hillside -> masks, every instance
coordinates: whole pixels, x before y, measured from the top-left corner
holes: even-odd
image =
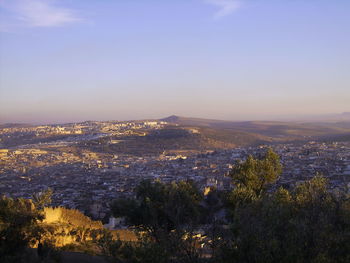
[[[168,126],[167,128],[146,132],[146,136],[139,136],[111,137],[100,139],[92,144],[89,145],[94,151],[119,153],[140,155],[151,154],[161,154],[164,152],[176,152],[203,151],[219,149],[227,149],[241,146],[254,145],[265,142],[266,143],[271,141],[271,139],[265,136],[244,132],[221,129],[202,127],[188,127]],[[119,140],[119,143],[115,144],[110,144],[107,142],[111,140]]]
[[[175,116],[171,116],[160,120],[176,124],[185,127],[203,127],[212,128],[218,130],[223,130],[227,133],[230,131],[235,132],[248,133],[252,135],[269,137],[269,140],[278,140],[282,139],[287,140],[299,140],[308,137],[313,137],[316,139],[325,136],[327,137],[337,135],[345,135],[350,133],[350,121],[326,122],[290,122],[268,121],[249,121],[239,122],[216,120],[209,119],[191,118]]]
[[[320,122],[315,123],[305,122],[250,121],[236,122],[206,119],[181,117],[174,115],[158,120],[168,122],[166,126],[160,129],[142,129],[131,135],[113,135],[83,143],[82,147],[87,147],[94,151],[100,152],[139,155],[155,155],[172,152],[176,153],[183,152],[199,152],[211,150],[224,149],[239,147],[252,146],[269,143],[277,143],[313,140],[348,140],[350,133],[350,122],[333,122],[335,123]]]
[[[322,140],[330,141],[335,140],[348,141],[350,136],[350,121],[337,121],[331,122],[327,121],[307,122],[257,121],[242,121],[238,122],[208,119],[182,117],[173,115],[159,120],[150,120],[123,122],[87,122],[61,125],[61,129],[73,130],[77,127],[84,127],[84,132],[80,131],[81,134],[58,134],[55,126],[48,126],[49,132],[38,133],[34,127],[25,132],[21,131],[5,132],[0,137],[0,147],[6,148],[13,147],[49,147],[53,146],[62,147],[69,147],[78,151],[82,148],[102,153],[130,154],[143,155],[147,154],[156,155],[166,152],[194,152],[250,146],[269,143],[279,143],[296,141],[301,142],[308,140]],[[141,123],[157,123],[157,121],[167,122],[155,127]]]

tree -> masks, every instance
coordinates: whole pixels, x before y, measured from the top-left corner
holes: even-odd
[[[243,187],[252,190],[257,197],[260,197],[266,189],[269,184],[276,182],[282,172],[282,166],[279,157],[270,147],[262,159],[256,159],[249,155],[245,162],[237,163],[230,173],[234,183],[239,189]]]
[[[4,196],[0,200],[0,262],[26,262],[30,259],[22,257],[26,252],[26,248],[36,242],[40,237],[43,231],[39,224],[44,218],[42,211],[37,210],[32,200],[24,199],[21,198],[17,199],[8,198]]]
[[[248,157],[244,162],[238,162],[234,167],[229,174],[232,178],[235,188],[228,196],[228,204],[232,210],[238,205],[244,203],[250,202],[261,198],[265,193],[269,185],[270,185],[276,182],[282,172],[282,166],[279,157],[270,147],[262,159],[257,159],[250,155]]]
[[[327,189],[327,180],[319,175],[301,184],[291,191],[281,188],[249,203],[236,207],[232,225],[233,234],[221,256],[221,262],[306,262],[348,262],[350,258],[350,213],[349,196],[343,195],[335,195]]]
[[[136,190],[136,199],[120,199],[113,202],[112,207],[112,212],[114,216],[125,216],[127,220],[130,224],[150,233],[157,240],[159,232],[163,231],[168,232],[195,224],[200,219],[200,203],[203,197],[202,195],[192,182],[183,182],[168,184],[164,184],[158,181],[153,183],[149,180],[145,180],[140,183]]]
[[[163,249],[164,255],[171,255],[185,262],[194,262],[198,256],[198,251],[193,247],[197,244],[193,234],[200,220],[202,208],[201,203],[203,196],[192,182],[182,182],[167,184],[162,183],[158,181],[154,182],[147,180],[140,183],[136,190],[136,199],[120,199],[115,201],[112,205],[112,211],[114,216],[125,216],[129,224],[134,226],[140,232],[146,233],[146,240],[157,244],[157,249]]]

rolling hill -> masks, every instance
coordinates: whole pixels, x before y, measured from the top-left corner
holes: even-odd
[[[300,142],[312,140],[350,140],[350,122],[289,122],[267,121],[253,121],[237,122],[207,119],[181,117],[173,115],[158,121],[164,121],[168,123],[165,128],[156,130],[144,130],[144,136],[113,136],[102,138],[97,141],[85,145],[95,151],[102,152],[142,155],[149,154],[160,154],[165,152],[170,153],[193,152],[233,148],[237,147],[254,146],[262,144],[293,142]],[[119,142],[115,144],[107,143],[112,140]]]
[[[249,121],[239,122],[216,120],[209,119],[191,118],[175,116],[171,116],[160,120],[165,121],[185,127],[195,127],[208,128],[227,132],[225,133],[234,132],[249,133],[250,135],[259,136],[264,140],[299,140],[307,137],[311,137],[315,139],[319,139],[325,137],[344,135],[350,134],[350,121],[324,122],[290,122],[268,121]]]

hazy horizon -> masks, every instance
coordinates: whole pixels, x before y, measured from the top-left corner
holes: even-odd
[[[152,120],[160,120],[169,117],[174,116],[184,118],[205,119],[210,120],[227,121],[238,122],[263,121],[270,122],[268,121],[283,122],[329,122],[350,121],[350,112],[343,112],[341,113],[333,113],[321,115],[300,115],[272,116],[265,118],[231,118],[213,117],[199,116],[181,115],[173,114],[164,116],[146,117],[139,117],[123,119],[108,119],[104,118],[98,119],[74,119],[58,121],[49,121],[51,120],[43,121],[32,121],[24,122],[26,121],[12,122],[0,122],[0,124],[18,124],[41,125],[55,125],[73,123],[79,123],[89,121],[95,121],[99,122],[108,121],[129,121]]]
[[[293,1],[261,0],[206,0],[151,1],[42,0],[0,0],[0,123],[64,123],[91,120],[115,120],[156,119],[174,115],[226,120],[278,120],[337,114],[350,111],[350,1],[335,0]]]

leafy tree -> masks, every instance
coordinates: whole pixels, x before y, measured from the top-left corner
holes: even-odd
[[[140,183],[136,190],[136,199],[132,200],[118,200],[113,203],[112,210],[114,216],[125,216],[130,225],[135,226],[138,231],[142,231],[146,233],[147,241],[156,243],[158,249],[163,249],[164,255],[171,255],[185,262],[194,262],[195,258],[198,258],[198,251],[194,249],[196,242],[193,238],[195,229],[199,222],[201,217],[202,208],[201,203],[203,196],[192,182],[181,182],[168,184],[164,184],[158,181],[153,183],[148,180]]]
[[[257,159],[250,155],[248,157],[244,162],[238,162],[230,172],[235,188],[228,196],[227,201],[228,201],[227,205],[231,207],[231,212],[233,212],[235,207],[242,204],[248,203],[261,198],[266,192],[268,186],[276,182],[282,172],[282,166],[278,155],[270,148],[269,148],[262,159]]]
[[[158,181],[154,182],[147,180],[140,183],[136,190],[136,199],[120,199],[115,201],[112,205],[112,213],[116,216],[125,216],[130,224],[150,233],[156,239],[160,238],[161,232],[167,232],[184,227],[189,227],[199,221],[201,208],[200,203],[203,198],[202,195],[192,182],[183,182],[168,184],[164,184]]]
[[[281,188],[271,194],[235,208],[232,229],[232,234],[222,251],[220,261],[225,262],[322,262],[348,262],[350,258],[350,238],[349,197],[345,195],[337,196],[327,189],[327,182],[325,178],[317,176],[311,180],[304,182],[291,191]]]
[[[276,182],[282,172],[282,166],[279,157],[270,147],[265,154],[264,158],[260,159],[256,159],[249,155],[245,162],[237,163],[230,173],[230,175],[233,179],[234,184],[239,188],[245,188],[251,190],[253,194],[257,197],[261,197],[264,192],[269,184]]]

